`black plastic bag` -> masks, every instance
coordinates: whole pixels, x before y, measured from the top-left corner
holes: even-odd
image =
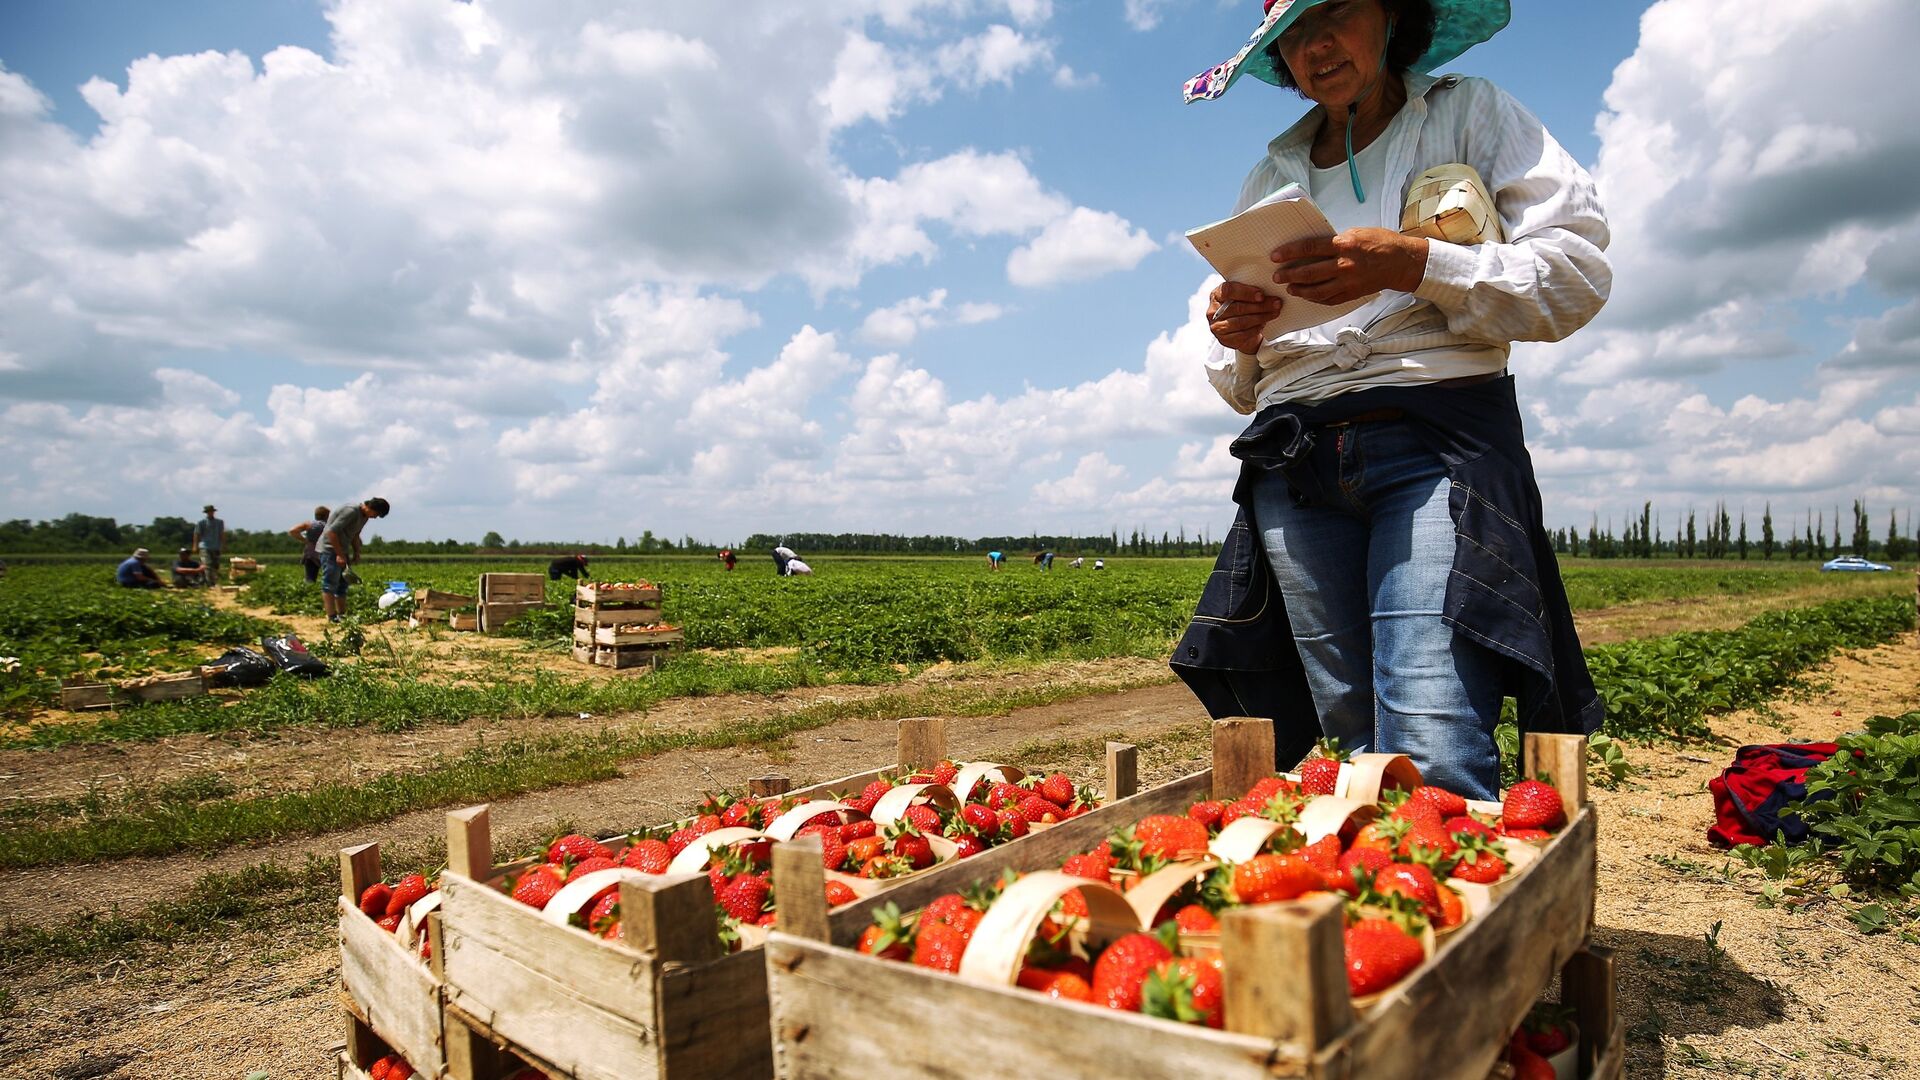
[[[322,677],[329,673],[328,666],[312,655],[296,635],[289,634],[282,637],[262,640],[262,647],[280,670],[297,677],[306,678]]]
[[[268,682],[277,670],[275,662],[264,655],[244,646],[235,646],[205,666],[212,677],[214,687],[234,687],[249,688],[261,686]]]

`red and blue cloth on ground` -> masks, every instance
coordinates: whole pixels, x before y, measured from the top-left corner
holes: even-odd
[[[1726,848],[1741,844],[1764,845],[1781,836],[1788,843],[1804,842],[1809,828],[1797,815],[1783,813],[1786,806],[1806,798],[1805,773],[1837,752],[1837,744],[1830,743],[1751,745],[1739,748],[1732,765],[1708,784],[1714,799],[1716,824],[1708,830],[1709,843]]]

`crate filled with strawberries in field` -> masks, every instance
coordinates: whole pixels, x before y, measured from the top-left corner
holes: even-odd
[[[661,611],[662,589],[649,581],[592,583],[576,586],[573,613],[573,656],[581,662],[619,669],[658,666],[685,637],[682,628],[664,622]]]
[[[1580,1076],[1618,1075],[1620,1036],[1612,1017],[1611,967],[1586,941],[1592,919],[1596,825],[1585,795],[1583,739],[1531,734],[1527,766],[1542,775],[1509,788],[1501,802],[1473,802],[1422,781],[1408,760],[1388,754],[1310,761],[1295,775],[1271,775],[1272,727],[1265,727],[1266,775],[1252,776],[1244,746],[1223,753],[1222,739],[1259,731],[1242,720],[1216,728],[1215,766],[1176,800],[1130,799],[1143,812],[1045,863],[1025,859],[987,874],[947,874],[938,895],[873,905],[868,926],[817,925],[811,936],[779,927],[766,947],[777,1075],[792,1078],[946,1074],[909,1064],[926,1051],[913,1027],[848,1021],[903,1010],[941,1016],[940,1059],[965,1062],[971,1075],[1483,1077],[1509,1054],[1509,1036],[1558,974],[1563,1002],[1580,1012]]]
[[[910,906],[942,890],[939,881],[964,865],[997,868],[1086,843],[1131,814],[1131,748],[1114,746],[1108,785],[1097,791],[1063,774],[1029,777],[1014,765],[947,761],[942,721],[902,720],[899,760],[933,764],[876,770],[800,790],[711,800],[691,819],[612,837],[560,836],[529,858],[494,862],[489,812],[483,807],[449,814],[449,860],[439,925],[448,1030],[466,1030],[557,1076],[592,1077],[770,1075],[765,968],[759,951],[773,927],[854,927],[872,922],[872,910],[895,895]],[[807,864],[797,878],[774,867],[775,846],[803,853]]]

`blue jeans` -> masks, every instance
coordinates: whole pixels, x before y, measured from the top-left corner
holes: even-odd
[[[1255,481],[1253,516],[1280,588],[1323,731],[1350,752],[1373,751],[1408,754],[1429,781],[1470,798],[1497,799],[1499,757],[1493,734],[1503,701],[1499,662],[1484,649],[1455,634],[1441,616],[1455,548],[1446,466],[1404,421],[1391,420],[1319,429],[1313,450],[1286,476],[1274,469]]]

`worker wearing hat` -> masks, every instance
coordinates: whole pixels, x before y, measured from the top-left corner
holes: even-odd
[[[1207,590],[1174,664],[1214,713],[1318,717],[1279,734],[1284,767],[1317,738],[1336,738],[1344,750],[1407,753],[1430,780],[1470,798],[1496,797],[1500,758],[1493,734],[1506,695],[1518,699],[1522,728],[1589,732],[1601,718],[1546,533],[1507,359],[1513,341],[1561,339],[1591,320],[1611,290],[1607,226],[1592,179],[1519,102],[1486,79],[1428,74],[1507,25],[1508,0],[1265,0],[1261,22],[1239,52],[1185,84],[1188,102],[1218,99],[1244,75],[1294,91],[1312,108],[1267,146],[1242,184],[1236,214],[1270,197],[1310,197],[1333,231],[1276,246],[1256,271],[1214,289],[1206,314],[1215,345],[1206,367],[1211,384],[1238,413],[1258,415],[1231,448],[1244,464],[1234,495],[1240,514],[1214,580],[1273,582],[1279,590]],[[1275,322],[1302,300],[1326,306],[1310,326]],[[1268,620],[1260,656],[1251,652],[1254,619]]]
[[[210,503],[203,507],[204,518],[195,523],[191,544],[202,552],[204,573],[209,580],[217,580],[219,572],[220,558],[224,545],[225,523],[215,515],[216,507]]]
[[[117,584],[123,587],[152,589],[165,587],[157,574],[147,562],[151,552],[146,548],[141,547],[134,550],[131,556],[121,562],[116,569],[115,579]]]

